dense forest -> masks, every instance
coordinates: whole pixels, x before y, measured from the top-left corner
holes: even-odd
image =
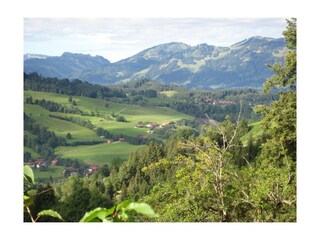
[[[47,78],[43,77],[36,73],[32,73],[28,74],[24,73],[24,89],[27,90],[27,89],[37,91],[50,92],[79,96],[86,96],[92,98],[101,98],[99,99],[114,97],[121,98],[125,98],[126,96],[124,92],[120,90],[112,89],[104,86],[96,85],[90,83],[77,80],[70,81],[69,79]]]
[[[243,119],[243,115],[248,116],[254,113],[245,104],[235,103],[236,96],[249,103],[252,96],[256,94],[255,90],[231,90],[214,93],[190,93],[188,102],[183,101],[185,95],[177,95],[175,101],[166,103],[172,108],[199,117],[205,114],[210,118],[217,115],[220,122],[217,126],[202,126],[197,134],[191,129],[183,129],[176,132],[165,142],[152,141],[131,153],[128,160],[124,162],[118,161],[100,168],[98,172],[88,177],[70,176],[62,182],[52,185],[35,185],[25,189],[25,195],[33,198],[33,205],[25,204],[24,221],[31,221],[30,212],[35,214],[48,208],[61,214],[61,219],[46,215],[38,221],[58,221],[77,222],[88,212],[96,208],[111,208],[126,200],[147,203],[158,216],[153,218],[136,218],[141,221],[176,222],[296,222],[296,59],[296,19],[287,20],[287,29],[283,32],[288,48],[284,64],[277,63],[269,67],[275,74],[264,83],[265,95],[261,95],[259,104],[253,110],[260,115],[263,134],[257,138],[250,137],[245,144],[240,139],[250,131],[247,121]],[[135,95],[151,98],[158,96],[152,91],[144,89],[127,96],[124,91],[75,81],[51,79],[50,89],[47,84],[42,85],[42,81],[49,81],[36,74],[25,75],[25,88],[44,91],[63,92],[69,95],[83,95],[96,98],[120,97],[120,101],[126,101]],[[45,129],[42,129],[25,116],[25,126],[31,132],[37,130],[41,137],[24,136],[31,149],[35,143],[50,154],[50,149],[56,145],[65,145],[64,141]],[[232,103],[221,106],[191,103],[214,98],[232,101]],[[44,107],[58,109],[60,108],[47,101],[37,103]],[[109,134],[105,129],[96,129],[98,135],[105,135]]]

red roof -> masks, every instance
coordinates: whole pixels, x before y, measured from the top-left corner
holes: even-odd
[[[51,165],[55,165],[60,161],[58,160],[52,160],[51,163]]]
[[[96,170],[98,169],[98,166],[92,165],[91,166],[90,164],[89,169]]]
[[[138,137],[140,138],[138,139],[144,139],[142,140],[147,139],[148,139],[148,137],[143,135]]]
[[[43,165],[45,163],[44,159],[39,159],[35,161],[36,164]]]

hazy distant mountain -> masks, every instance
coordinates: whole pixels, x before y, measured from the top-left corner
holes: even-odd
[[[65,52],[59,57],[51,57],[43,55],[27,54],[25,55],[24,66],[24,70],[26,73],[37,72],[46,77],[69,78],[81,78],[83,71],[89,69],[106,66],[110,64],[110,62],[101,56],[97,56],[93,57],[89,55],[81,54],[77,54]]]
[[[95,83],[104,84],[115,83],[121,81],[127,81],[131,79],[147,78],[154,79],[167,83],[173,83],[193,88],[214,89],[218,88],[241,87],[262,87],[263,82],[273,74],[266,65],[281,61],[282,63],[286,50],[284,39],[276,39],[260,37],[253,37],[235,44],[229,47],[216,47],[204,43],[196,46],[190,46],[186,44],[174,42],[160,45],[147,49],[131,57],[122,60],[115,63],[111,63],[107,60],[101,57],[92,57],[89,55],[65,53],[60,57],[48,57],[44,59],[29,59],[25,60],[25,72],[29,73],[34,71],[46,76],[77,78]]]

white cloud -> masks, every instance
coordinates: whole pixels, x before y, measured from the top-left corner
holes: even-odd
[[[65,51],[95,54],[101,55],[112,61],[116,61],[134,54],[146,48],[159,44],[173,41],[186,43],[190,45],[194,45],[202,43],[206,43],[217,46],[228,46],[249,37],[258,35],[279,38],[286,25],[285,20],[277,18],[263,18],[259,19],[253,18],[228,19],[192,18],[104,18],[93,18],[89,19],[81,18],[77,19],[67,18],[60,18],[30,19],[26,18],[24,22],[24,30],[25,52],[39,53],[51,55],[60,55]]]

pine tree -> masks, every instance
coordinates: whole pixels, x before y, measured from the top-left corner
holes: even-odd
[[[287,46],[289,50],[285,57],[285,62],[283,66],[278,63],[270,67],[276,74],[265,82],[265,91],[269,91],[273,88],[280,89],[280,97],[278,101],[274,101],[271,105],[260,110],[264,115],[262,122],[264,131],[267,137],[266,142],[262,145],[260,154],[258,157],[258,165],[253,174],[256,180],[253,183],[248,195],[256,196],[253,200],[253,205],[257,206],[255,214],[260,216],[258,221],[296,221],[296,79],[296,19],[287,20],[288,24],[287,28],[283,33],[288,44]]]

